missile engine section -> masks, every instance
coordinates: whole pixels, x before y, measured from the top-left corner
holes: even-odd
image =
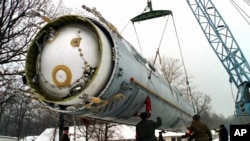
[[[42,103],[59,112],[71,114],[78,116],[91,118],[132,125],[136,125],[140,120],[138,113],[147,111],[151,114],[150,119],[155,120],[158,116],[162,118],[163,123],[160,128],[164,130],[175,131],[185,130],[187,125],[190,124],[194,111],[192,106],[184,96],[174,87],[170,86],[167,82],[136,50],[131,44],[124,39],[109,26],[91,18],[73,15],[68,15],[57,18],[46,24],[38,33],[31,44],[27,54],[25,69],[26,78],[29,86],[34,94]]]

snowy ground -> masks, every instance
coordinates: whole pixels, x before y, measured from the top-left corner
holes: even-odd
[[[43,133],[36,137],[33,136],[27,137],[21,140],[22,141],[48,141],[52,139],[53,141],[53,137],[54,137],[56,133],[56,136],[55,141],[57,141],[59,140],[57,134],[58,136],[58,129],[56,132],[54,128],[47,128]],[[135,129],[134,127],[126,126],[122,126],[120,130],[115,130],[120,133],[117,134],[120,136],[116,138],[118,139],[133,139],[135,136]],[[70,137],[71,140],[73,141],[74,139],[74,131],[76,136],[76,141],[84,141],[85,139],[85,137],[81,137],[81,133],[78,131],[73,128],[75,127],[70,127],[69,131]],[[163,134],[163,137],[171,136],[169,137],[178,136],[176,137],[181,136],[185,133],[168,132],[167,132]],[[156,130],[156,132],[155,132],[157,137],[160,130]],[[215,138],[217,139],[213,139],[213,141],[219,141],[219,139]]]

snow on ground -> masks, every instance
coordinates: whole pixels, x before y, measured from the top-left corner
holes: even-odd
[[[20,141],[50,141],[54,140],[54,136],[55,137],[55,141],[58,141],[59,139],[58,132],[58,128],[56,131],[55,128],[47,128],[45,131],[38,136],[32,137],[30,136],[23,139]],[[114,137],[116,139],[134,139],[135,137],[135,127],[131,126],[122,125],[118,128],[120,129],[115,130],[118,136]],[[77,129],[79,128],[75,128],[72,126],[73,127],[69,127],[69,134],[70,140],[74,141],[74,134],[75,136],[76,141],[85,141],[85,137],[83,137],[81,132]],[[180,136],[184,135],[184,133],[168,132],[164,133],[163,132],[163,137],[173,137]],[[156,130],[155,134],[157,138],[161,130]],[[213,139],[213,141],[219,141],[219,139]]]

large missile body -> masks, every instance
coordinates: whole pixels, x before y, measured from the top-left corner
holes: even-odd
[[[141,119],[137,116],[140,112],[146,111],[151,113],[151,119],[156,119],[159,115],[163,121],[161,129],[173,131],[185,130],[191,119],[194,113],[192,106],[185,98],[175,87],[171,87],[166,81],[136,50],[133,46],[113,30],[111,26],[104,24],[93,19],[79,16],[69,15],[57,18],[47,24],[41,29],[32,42],[27,54],[25,69],[27,82],[35,96],[43,103],[53,109],[59,112],[78,115],[79,116],[115,122],[132,125],[136,125]]]

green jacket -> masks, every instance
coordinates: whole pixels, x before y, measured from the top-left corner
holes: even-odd
[[[212,135],[210,130],[206,124],[198,120],[199,121],[193,121],[190,127],[190,129],[193,133],[194,136],[193,136],[195,139],[195,141],[212,141]]]

